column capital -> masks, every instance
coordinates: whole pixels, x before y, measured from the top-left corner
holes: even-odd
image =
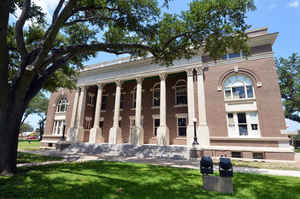
[[[137,79],[136,77],[137,84],[141,84],[143,82],[144,78],[140,77],[138,77]]]
[[[168,74],[166,73],[161,73],[159,74],[160,80],[166,80]]]
[[[193,76],[193,72],[194,68],[190,68],[185,70],[187,74],[187,76]]]
[[[203,75],[205,70],[207,70],[208,67],[206,66],[201,65],[201,66],[195,68],[196,72],[197,70],[197,75]]]
[[[117,87],[121,87],[123,82],[124,81],[118,80],[115,81]]]
[[[104,85],[104,83],[97,83],[98,90],[99,89],[103,89]]]

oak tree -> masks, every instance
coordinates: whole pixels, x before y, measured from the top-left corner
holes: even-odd
[[[42,89],[54,90],[58,87],[65,87],[76,78],[76,71],[83,67],[82,63],[100,52],[112,53],[117,55],[124,54],[129,54],[133,57],[153,56],[153,61],[163,64],[171,64],[174,59],[190,58],[200,52],[209,54],[213,58],[222,57],[230,48],[238,52],[242,49],[247,52],[247,37],[245,32],[249,27],[245,21],[247,11],[254,9],[253,0],[197,0],[190,3],[189,9],[179,14],[162,13],[160,7],[168,5],[168,0],[161,3],[156,0],[59,0],[50,20],[47,19],[41,8],[29,0],[2,0],[0,6],[0,140],[0,174],[5,175],[16,173],[17,138],[22,116],[31,99]],[[18,8],[22,11],[15,22],[10,20],[9,15],[15,15]]]

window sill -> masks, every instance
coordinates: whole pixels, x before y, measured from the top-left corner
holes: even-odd
[[[87,106],[91,107],[95,107],[94,106],[93,104],[87,104]]]
[[[66,114],[66,110],[65,112],[55,112],[55,114]]]
[[[106,112],[106,110],[101,110],[101,112]]]
[[[185,107],[189,106],[186,104],[178,104],[173,106],[176,108]]]
[[[252,103],[257,100],[254,98],[249,98],[247,99],[226,99],[224,100],[226,104],[227,103]]]
[[[174,139],[186,140],[186,136],[178,136]]]
[[[152,106],[152,109],[160,109],[160,106]]]

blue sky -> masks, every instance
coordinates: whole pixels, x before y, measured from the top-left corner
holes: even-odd
[[[287,57],[296,52],[300,54],[300,42],[299,38],[300,34],[300,0],[255,0],[256,10],[248,13],[247,23],[252,26],[252,28],[268,27],[270,32],[279,32],[279,35],[273,47],[274,52],[276,57]],[[170,3],[170,8],[166,12],[180,13],[180,11],[188,9],[188,3],[193,0],[175,0]],[[114,55],[102,53],[98,53],[97,57],[91,60],[86,63],[87,65],[97,63],[114,59],[119,57]],[[48,0],[46,1],[40,2],[45,9],[47,8],[49,13],[53,10],[58,0]],[[31,116],[25,121],[36,127],[37,127],[38,116]],[[294,128],[300,129],[300,125],[293,124]]]

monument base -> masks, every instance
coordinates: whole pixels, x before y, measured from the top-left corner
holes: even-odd
[[[214,191],[224,193],[233,193],[233,189],[232,178],[230,177],[225,177],[213,176],[203,175],[203,185],[204,189],[210,191]]]

